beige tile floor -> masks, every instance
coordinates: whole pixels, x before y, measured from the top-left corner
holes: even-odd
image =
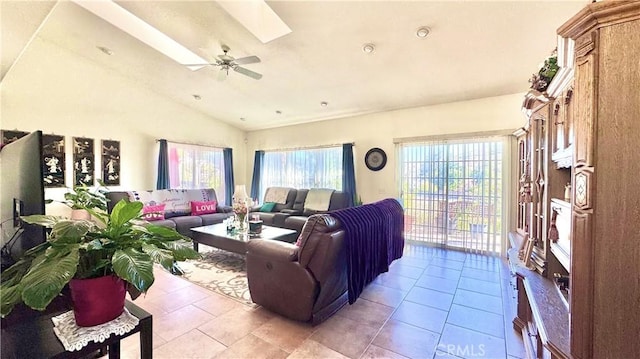
[[[403,257],[392,264],[389,272],[381,275],[367,287],[356,303],[344,307],[327,321],[315,327],[286,319],[263,308],[248,306],[198,286],[161,270],[156,270],[156,282],[145,297],[139,298],[134,302],[153,314],[153,334],[154,358],[520,358],[524,356],[522,341],[512,328],[511,321],[514,316],[515,305],[508,268],[503,259],[429,247],[416,244],[407,244]],[[139,358],[139,337],[135,335],[122,342],[122,358]]]

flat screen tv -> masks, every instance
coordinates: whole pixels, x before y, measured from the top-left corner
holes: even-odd
[[[36,131],[0,148],[0,191],[1,237],[2,271],[14,263],[25,251],[45,241],[46,232],[42,227],[25,223],[20,220],[20,215],[45,214],[45,205],[42,160],[42,131]]]

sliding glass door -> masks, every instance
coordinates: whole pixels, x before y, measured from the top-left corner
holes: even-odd
[[[405,211],[405,237],[410,240],[422,241],[442,246],[458,248],[474,252],[501,253],[503,249],[504,228],[506,221],[503,211],[504,190],[508,187],[504,179],[509,177],[503,165],[508,162],[507,137],[491,137],[455,140],[445,140],[399,143],[399,160],[401,195]]]

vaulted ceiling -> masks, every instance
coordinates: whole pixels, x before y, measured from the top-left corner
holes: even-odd
[[[14,69],[24,58],[39,59],[38,65],[49,73],[73,73],[81,70],[65,59],[69,56],[118,74],[138,85],[147,87],[162,96],[245,130],[252,130],[362,114],[522,92],[528,89],[527,80],[554,48],[557,28],[588,2],[583,1],[268,1],[270,6],[293,32],[264,44],[232,17],[216,1],[123,1],[118,4],[202,57],[213,60],[223,43],[231,48],[230,55],[238,58],[257,54],[263,62],[244,66],[264,75],[259,81],[231,71],[225,81],[217,81],[218,68],[209,66],[194,72],[188,69],[72,2],[1,1],[2,55],[0,73],[2,80],[19,81],[21,74]],[[416,37],[416,29],[426,25],[432,30],[426,38]],[[75,75],[99,83],[99,78],[89,72]],[[364,43],[374,43],[375,51],[369,54],[362,50]],[[114,53],[108,56],[96,47],[107,47]]]

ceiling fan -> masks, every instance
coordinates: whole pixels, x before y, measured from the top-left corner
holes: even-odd
[[[229,69],[257,80],[262,78],[261,74],[240,66],[243,65],[257,63],[261,62],[260,58],[256,56],[250,56],[237,59],[227,54],[231,49],[226,45],[222,45],[221,47],[224,53],[217,56],[217,59],[213,62],[205,64],[187,64],[184,66],[199,66],[208,65],[221,67],[218,76],[218,80],[223,80],[228,76]]]

